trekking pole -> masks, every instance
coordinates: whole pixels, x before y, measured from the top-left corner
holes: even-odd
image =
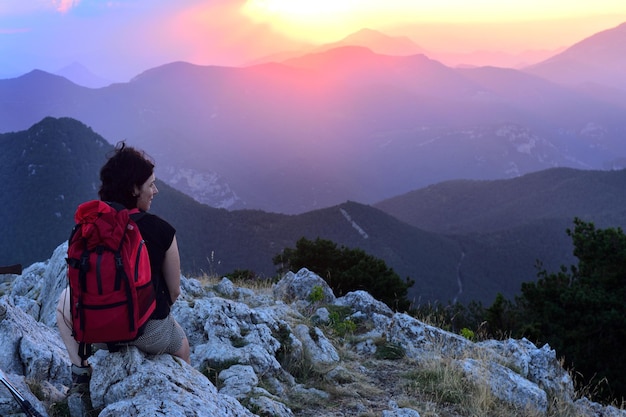
[[[24,398],[16,388],[11,384],[2,370],[0,368],[0,382],[6,387],[13,397],[18,403],[27,416],[32,417],[43,417],[32,405],[28,400]],[[22,272],[22,264],[14,264],[16,265],[4,266],[0,266],[0,274],[11,274],[20,275]]]
[[[32,417],[43,417],[32,405],[29,401],[24,398],[19,392],[6,378],[4,372],[0,369],[0,382],[2,382],[9,391],[14,398],[18,403],[27,416]]]
[[[16,265],[4,266],[0,266],[0,274],[10,274],[21,275],[22,271],[22,265],[20,264],[14,264]]]

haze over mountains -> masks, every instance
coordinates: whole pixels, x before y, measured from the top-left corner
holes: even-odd
[[[512,179],[492,181],[454,181],[441,183],[381,202],[373,206],[350,202],[297,215],[270,213],[257,210],[229,210],[207,207],[159,181],[160,193],[154,201],[152,211],[166,218],[176,227],[184,274],[191,276],[205,273],[223,275],[242,268],[270,278],[276,271],[271,259],[287,247],[294,247],[299,237],[328,239],[340,245],[360,249],[383,260],[403,278],[409,277],[416,281],[408,295],[417,302],[479,301],[490,304],[498,292],[511,298],[519,292],[521,283],[536,279],[535,263],[539,259],[547,270],[556,271],[561,265],[573,265],[572,244],[565,231],[577,216],[603,227],[626,226],[626,171],[595,171],[555,168]],[[98,171],[111,147],[101,136],[80,122],[69,118],[46,118],[24,131],[0,134],[0,178],[4,179],[0,196],[0,264],[30,263],[47,259],[55,248],[70,235],[75,208],[81,202],[97,197]]]
[[[472,52],[459,53],[427,50],[406,36],[390,36],[375,30],[365,28],[356,32],[336,42],[330,43],[315,47],[311,47],[306,53],[317,53],[344,46],[361,46],[369,49],[376,53],[384,55],[403,56],[422,54],[441,62],[450,67],[468,67],[491,66],[517,68],[522,68],[543,61],[561,51],[537,50],[527,50],[518,54],[513,54],[501,51],[492,51],[480,50]],[[302,51],[296,52],[287,52],[259,59],[250,64],[257,64],[267,62],[281,62],[288,59],[303,55]]]
[[[398,56],[378,54],[362,46],[341,46],[275,63],[267,63],[242,68],[193,65],[181,62],[166,64],[140,74],[131,81],[97,89],[78,86],[61,77],[35,70],[15,79],[0,80],[0,131],[25,130],[46,116],[72,117],[85,123],[112,143],[122,139],[147,150],[157,160],[157,174],[164,180],[210,206],[232,209],[247,208],[290,214],[336,205],[348,200],[369,204],[445,180],[509,178],[559,165],[587,170],[624,167],[626,122],[624,90],[615,87],[624,84],[625,71],[593,87],[560,83],[559,74],[533,75],[550,62],[535,65],[527,71],[492,67],[452,68],[421,54]],[[579,57],[566,68],[581,81],[603,76],[593,68],[617,66],[626,37],[621,26],[585,40],[559,55]],[[584,50],[612,50],[603,57],[589,55],[595,66],[584,65]],[[580,44],[588,45],[581,53]]]

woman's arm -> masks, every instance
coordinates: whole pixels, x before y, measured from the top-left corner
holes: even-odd
[[[172,243],[166,252],[163,264],[163,274],[170,296],[172,305],[174,303],[180,294],[180,259],[176,236],[174,236]]]

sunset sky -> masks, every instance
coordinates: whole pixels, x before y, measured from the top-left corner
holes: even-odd
[[[1,0],[0,5],[0,78],[16,76],[36,68],[54,72],[74,62],[80,63],[96,74],[117,81],[125,81],[147,69],[166,63],[180,60],[203,65],[243,65],[276,53],[297,50],[306,44],[319,44],[336,41],[362,28],[376,29],[393,36],[407,35],[417,44],[429,51],[466,52],[482,50],[518,53],[527,50],[554,50],[571,45],[597,32],[614,27],[626,21],[626,0],[439,0],[110,0]]]

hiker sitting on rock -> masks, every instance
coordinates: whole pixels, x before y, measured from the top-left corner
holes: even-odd
[[[188,341],[184,331],[170,313],[170,307],[180,294],[180,261],[174,228],[164,220],[155,215],[147,213],[150,208],[152,200],[158,192],[155,184],[154,165],[145,154],[121,142],[101,169],[100,174],[101,185],[99,195],[101,201],[120,205],[130,210],[139,208],[140,216],[135,220],[148,251],[151,277],[156,294],[156,307],[137,338],[124,344],[134,346],[149,354],[159,354],[168,353],[179,357],[189,363],[190,359],[190,350]],[[67,348],[72,366],[72,389],[84,393],[88,388],[91,370],[85,354],[79,354],[79,343],[75,338],[76,333],[73,329],[70,286],[61,293],[57,309],[57,322],[60,334]],[[89,312],[87,314],[101,314]]]

